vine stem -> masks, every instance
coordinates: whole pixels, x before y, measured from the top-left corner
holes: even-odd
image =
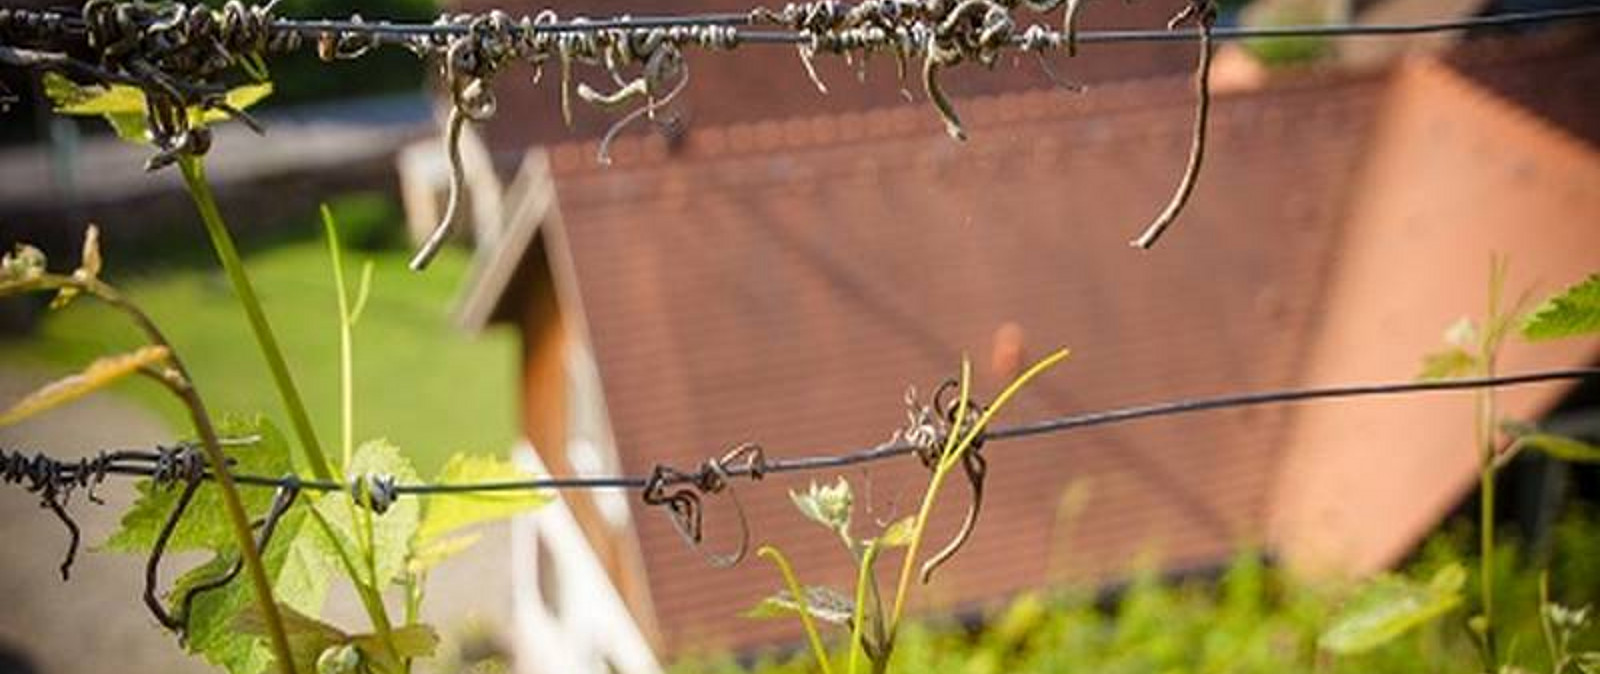
[[[238,492],[213,421],[186,367],[164,334],[143,310],[131,303],[112,287],[98,280],[67,278],[62,285],[74,285],[130,316],[151,343],[166,349],[170,370],[155,377],[183,403],[199,436],[218,489],[256,598],[258,607],[262,613],[279,671],[283,674],[297,674],[281,616],[272,594],[272,587],[254,540],[251,524]]]
[[[890,622],[889,633],[891,643],[897,633],[909,589],[910,578],[937,494],[953,463],[947,463],[943,457],[955,455],[960,449],[956,443],[965,417],[970,395],[971,364],[969,359],[963,358],[956,414],[928,488],[925,493],[915,521],[912,538],[906,551],[898,581]]]
[[[1482,595],[1483,625],[1483,638],[1486,656],[1492,666],[1498,661],[1494,625],[1494,587],[1495,489],[1496,465],[1493,438],[1493,425],[1494,405],[1492,394],[1480,392],[1477,403],[1479,416],[1477,437],[1481,448],[1480,469],[1480,591]]]
[[[757,555],[771,560],[778,568],[792,597],[794,598],[800,619],[807,636],[809,644],[823,674],[833,674],[830,661],[820,635],[811,616],[805,592],[786,557],[777,549],[771,546],[763,546],[757,550]]]
[[[866,650],[863,642],[864,624],[866,622],[867,588],[874,583],[873,566],[879,553],[879,540],[875,539],[869,542],[860,562],[855,597],[855,612],[848,654],[848,674],[857,674],[860,655]],[[877,608],[880,612],[877,619],[881,621],[881,606]]]
[[[938,464],[923,499],[903,562],[888,632],[891,645],[897,632],[908,595],[911,575],[932,509],[942,485],[952,469],[961,462],[964,455],[995,416],[1030,381],[1069,357],[1071,350],[1063,348],[1037,362],[1011,382],[964,435],[960,424],[965,417],[969,399],[971,368],[970,360],[963,359],[961,382],[957,413]]]
[[[297,674],[281,615],[272,594],[272,586],[251,534],[250,523],[230,473],[226,467],[227,460],[221,448],[219,437],[202,400],[188,379],[176,357],[172,354],[171,359],[177,376],[168,379],[170,388],[185,404],[211,464],[235,537],[238,541],[247,572],[251,580],[258,607],[262,613],[279,671],[285,674]]]
[[[353,331],[370,287],[370,265],[365,266],[357,298],[352,306],[344,273],[343,258],[336,224],[330,209],[324,204],[321,209],[335,285],[339,318],[340,356],[340,391],[342,468],[348,472],[354,455],[354,356]],[[404,662],[395,646],[392,627],[377,584],[376,551],[373,514],[367,504],[357,503],[357,499],[371,497],[353,489],[349,503],[352,525],[359,529],[353,541],[359,549],[368,580],[364,584],[353,567],[347,569],[353,582],[361,588],[362,602],[382,642],[396,662]]]
[[[1477,391],[1474,402],[1476,415],[1475,438],[1480,454],[1480,586],[1483,622],[1483,647],[1488,671],[1498,671],[1499,665],[1494,618],[1494,586],[1496,459],[1496,397],[1492,388]],[[1493,378],[1497,369],[1497,356],[1504,334],[1507,317],[1501,316],[1505,266],[1504,259],[1496,258],[1491,261],[1487,312],[1480,341],[1479,357],[1484,375]]]
[[[314,474],[320,479],[331,480],[335,474],[319,443],[302,399],[289,371],[280,347],[245,270],[237,249],[220,213],[205,173],[203,158],[191,155],[181,155],[178,162],[188,190],[231,285],[244,309],[260,350],[266,360],[283,404],[291,420],[301,447]]]

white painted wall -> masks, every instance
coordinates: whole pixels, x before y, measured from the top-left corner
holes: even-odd
[[[531,513],[514,519],[512,525],[514,647],[518,674],[659,674],[663,670],[597,556],[593,552],[564,500],[560,498]],[[515,461],[524,469],[541,475],[547,472],[533,450],[525,444],[514,451]]]

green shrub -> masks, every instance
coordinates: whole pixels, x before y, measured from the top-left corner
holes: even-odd
[[[1139,572],[1108,608],[1098,605],[1091,593],[1070,590],[1024,593],[985,614],[981,627],[974,632],[943,618],[906,625],[895,649],[892,671],[961,674],[1073,672],[1183,674],[1473,672],[1481,661],[1457,609],[1451,619],[1434,621],[1361,655],[1339,656],[1318,649],[1318,637],[1355,593],[1355,586],[1300,583],[1252,554],[1242,554],[1213,580],[1169,582],[1149,571]],[[1509,541],[1498,548],[1496,592],[1506,599],[1502,615],[1507,663],[1535,673],[1552,671],[1538,620],[1539,570]],[[1588,510],[1572,514],[1559,525],[1550,566],[1552,599],[1573,607],[1600,602],[1600,518]],[[1465,521],[1428,540],[1405,571],[1408,577],[1426,578],[1449,564],[1474,570],[1475,530]],[[783,674],[819,671],[808,653],[797,651],[791,656],[767,653],[745,668],[728,655],[692,657],[674,665],[672,672]],[[1573,651],[1600,648],[1600,631],[1591,628],[1577,635]],[[1468,606],[1476,602],[1477,579],[1464,582]]]

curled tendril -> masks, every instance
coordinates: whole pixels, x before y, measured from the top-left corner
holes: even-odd
[[[317,37],[317,55],[324,63],[339,60],[353,60],[362,57],[379,45],[377,34],[369,31],[352,30],[340,32],[323,32]],[[359,14],[353,14],[347,22],[361,26],[366,23]]]
[[[1189,4],[1169,21],[1168,30],[1192,21],[1199,30],[1199,55],[1194,77],[1196,104],[1190,150],[1183,174],[1174,193],[1164,208],[1130,245],[1140,249],[1148,249],[1154,246],[1165,231],[1175,221],[1186,205],[1197,183],[1206,147],[1208,116],[1210,102],[1209,77],[1213,48],[1211,30],[1216,18],[1217,10],[1214,0],[1190,0]]]
[[[166,488],[180,480],[184,483],[183,490],[157,535],[146,562],[144,584],[143,601],[161,625],[172,631],[182,631],[184,624],[182,617],[170,614],[159,598],[157,592],[160,566],[168,544],[178,525],[202,483],[206,472],[206,458],[193,447],[181,447],[160,452],[151,481],[157,488]]]
[[[488,84],[488,78],[501,67],[504,48],[496,49],[491,40],[496,35],[504,36],[508,17],[502,13],[494,13],[473,20],[469,31],[450,42],[444,53],[443,74],[450,91],[452,103],[445,144],[450,167],[448,195],[445,212],[410,262],[412,270],[423,270],[436,255],[451,232],[458,213],[464,181],[460,142],[467,121],[482,121],[492,117],[497,108],[497,101]]]
[[[210,149],[211,137],[203,123],[194,123],[188,110],[217,111],[239,120],[258,133],[264,131],[261,123],[227,102],[223,73],[236,65],[254,63],[262,52],[294,50],[302,41],[295,31],[273,31],[272,17],[277,1],[253,8],[232,0],[215,10],[201,5],[90,0],[81,11],[87,44],[99,62],[99,66],[73,68],[76,72],[89,74],[106,83],[126,84],[140,89],[147,101],[147,124],[156,152],[145,164],[149,171],[173,164],[179,156],[204,154]]]
[[[21,452],[8,452],[0,449],[0,480],[7,484],[22,484],[26,490],[39,496],[41,508],[49,509],[68,531],[69,541],[66,553],[59,568],[63,581],[70,580],[70,574],[81,539],[81,530],[65,508],[74,490],[85,488],[92,503],[102,503],[94,489],[105,479],[110,459],[105,453],[73,462],[63,462],[41,454],[30,457]]]
[[[640,98],[646,99],[644,104],[613,123],[601,140],[596,159],[602,164],[610,165],[611,161],[609,149],[616,136],[631,123],[643,117],[654,120],[657,112],[671,103],[686,89],[689,81],[689,72],[680,52],[670,46],[655,52],[647,63],[644,74],[628,82],[610,94],[602,94],[584,85],[580,85],[579,94],[585,101],[602,108],[615,108],[624,106]],[[678,80],[670,89],[662,93],[664,82],[676,74]]]
[[[645,99],[607,131],[598,154],[603,164],[614,136],[641,117],[651,118],[685,86],[688,77],[663,77],[653,71],[668,63],[682,70],[681,48],[728,49],[740,43],[739,29],[731,26],[599,27],[580,15],[561,23],[553,10],[530,17],[515,18],[504,12],[441,15],[435,25],[462,30],[385,33],[380,25],[317,34],[318,51],[324,58],[355,58],[380,43],[397,43],[438,62],[450,90],[452,107],[445,139],[451,159],[450,193],[445,215],[411,261],[414,269],[426,267],[458,218],[463,185],[459,144],[466,122],[484,120],[495,112],[490,80],[510,61],[529,63],[538,79],[551,58],[560,62],[562,118],[571,125],[576,65],[604,67],[618,86],[608,94],[580,85],[576,95],[595,105],[614,109]],[[216,11],[202,5],[90,0],[82,11],[81,26],[98,66],[61,54],[49,54],[46,65],[140,88],[151,102],[150,126],[157,151],[148,164],[153,170],[209,149],[212,137],[186,113],[192,108],[220,111],[258,130],[260,124],[227,102],[220,74],[238,65],[249,71],[263,53],[295,50],[308,35],[303,28],[282,29],[272,16],[276,2],[255,8],[230,0]],[[969,61],[992,67],[1003,49],[1015,46],[1037,53],[1052,47],[1076,54],[1077,17],[1085,0],[811,0],[787,3],[781,10],[751,9],[748,24],[781,24],[799,33],[798,53],[809,80],[823,92],[828,91],[813,62],[818,54],[835,52],[863,69],[874,51],[892,52],[903,84],[912,58],[921,58],[921,83],[951,138],[965,139],[964,126],[940,79],[944,71]],[[1135,244],[1147,248],[1172,221],[1191,195],[1203,156],[1212,25],[1216,0],[1191,0],[1172,24],[1193,21],[1200,26],[1202,52],[1196,80],[1201,93],[1188,166],[1172,200]],[[0,14],[0,31],[24,35],[53,35],[65,30],[57,13],[8,11]],[[1041,13],[1064,9],[1059,33],[1036,25],[1019,32],[1013,13],[1021,8]],[[624,78],[621,69],[642,64],[645,74]],[[356,14],[349,21],[359,26],[366,23]]]
[[[648,101],[641,114],[651,117],[687,84],[680,47],[690,44],[710,49],[728,49],[738,44],[737,30],[724,26],[663,27],[644,29],[581,29],[589,20],[577,16],[567,23],[580,29],[552,31],[546,27],[557,22],[556,14],[550,11],[519,19],[498,11],[480,15],[447,15],[440,18],[439,25],[468,27],[465,32],[452,36],[426,35],[412,37],[408,45],[416,52],[436,57],[440,62],[442,78],[450,90],[452,107],[445,140],[451,168],[449,196],[444,216],[411,260],[413,270],[425,268],[445,241],[458,215],[463,183],[459,144],[466,122],[487,120],[496,111],[489,81],[510,61],[528,62],[539,79],[546,62],[554,58],[559,64],[562,116],[571,125],[575,64],[604,67],[619,84],[619,91],[603,95],[588,87],[580,87],[579,95],[603,107],[618,107],[641,97]],[[622,68],[642,66],[639,84],[621,76]],[[636,110],[612,128],[607,139],[641,116]]]
[[[1084,0],[1056,0],[1053,4],[1065,3],[1065,8],[1062,27],[1062,31],[1064,38],[1064,47],[1068,57],[1077,56],[1077,20]],[[1048,11],[1054,7],[1047,7],[1038,11]]]
[[[933,33],[926,38],[923,71],[923,86],[945,123],[948,135],[959,141],[967,139],[959,116],[940,85],[938,75],[941,70],[971,60],[991,68],[1016,29],[1007,8],[994,0],[962,0],[937,20]]]
[[[200,480],[192,472],[185,476],[185,489],[162,531],[147,563],[144,601],[154,616],[164,627],[181,635],[186,634],[193,603],[201,595],[224,587],[235,579],[243,569],[243,556],[236,556],[226,571],[214,578],[193,585],[186,589],[178,600],[178,610],[170,613],[156,594],[158,570],[168,539],[193,497]],[[283,477],[267,513],[263,518],[252,523],[252,528],[260,530],[253,544],[257,551],[264,551],[270,543],[279,522],[296,500],[302,489],[298,478],[291,473]]]
[[[982,507],[985,481],[987,470],[987,463],[979,451],[979,447],[975,446],[968,449],[962,457],[963,471],[971,488],[972,498],[961,526],[956,535],[937,553],[924,562],[918,575],[923,584],[929,583],[935,571],[956,555],[969,539],[975,528]]]
[[[927,404],[918,404],[913,390],[907,393],[908,427],[899,432],[900,437],[916,447],[916,454],[924,466],[933,471],[944,458],[941,454],[946,437],[955,423],[961,400],[947,397],[959,390],[959,381],[950,378],[937,387]],[[963,471],[972,490],[972,499],[960,528],[951,541],[922,565],[919,578],[923,584],[928,583],[937,569],[954,557],[965,544],[975,529],[982,507],[987,464],[981,453],[984,438],[980,435],[966,448],[961,458]],[[984,406],[969,400],[963,426],[971,429],[983,414]]]
[[[952,138],[959,141],[966,141],[966,135],[960,118],[953,105],[943,91],[937,76],[940,70],[959,61],[958,52],[941,49],[938,45],[930,43],[927,48],[922,71],[922,78],[925,91],[944,121],[947,134]]]
[[[747,555],[749,540],[748,521],[741,502],[729,479],[733,474],[744,474],[754,481],[764,478],[766,464],[762,448],[754,443],[743,443],[720,457],[706,460],[695,473],[686,473],[664,465],[657,465],[640,495],[645,505],[665,507],[675,529],[688,545],[697,550],[713,567],[724,568],[736,565]],[[703,537],[703,495],[719,493],[728,490],[738,519],[740,530],[739,542],[731,553],[724,554],[708,553],[701,548]],[[686,484],[690,486],[677,489],[668,489],[672,484]]]

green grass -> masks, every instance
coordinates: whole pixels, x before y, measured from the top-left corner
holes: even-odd
[[[456,326],[450,314],[469,267],[468,255],[447,250],[424,275],[406,270],[407,250],[370,252],[347,250],[347,273],[357,274],[364,259],[374,261],[373,287],[367,307],[355,334],[356,439],[385,437],[406,451],[424,475],[431,475],[453,453],[502,454],[516,435],[515,413],[519,380],[513,336],[504,328],[474,337]],[[104,278],[120,287],[157,320],[186,362],[214,415],[263,413],[283,429],[289,428],[267,369],[224,277],[218,269],[182,269],[126,278],[117,275],[116,259],[109,259]],[[338,309],[330,263],[323,240],[302,240],[246,255],[245,260],[325,447],[338,439]],[[125,350],[137,343],[135,333],[121,317],[91,301],[80,301],[47,317],[34,337],[0,344],[0,362],[66,372],[78,369],[101,354]],[[120,386],[117,392],[155,411],[181,436],[187,429],[183,409],[152,384],[137,382]],[[55,260],[51,267],[66,267],[68,260]]]

